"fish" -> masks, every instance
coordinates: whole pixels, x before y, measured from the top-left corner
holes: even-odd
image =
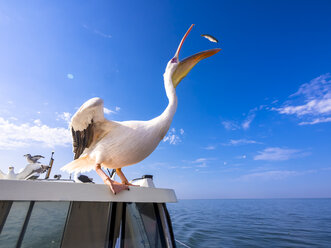
[[[210,41],[216,43],[218,43],[218,40],[214,37],[208,34],[202,34],[201,36],[206,38]]]

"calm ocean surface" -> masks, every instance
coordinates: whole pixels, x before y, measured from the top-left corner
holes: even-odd
[[[191,247],[305,247],[331,247],[331,199],[260,199],[256,200],[250,199],[241,200],[181,200],[175,204],[167,204],[173,223],[175,239]],[[186,246],[176,243],[178,248]]]

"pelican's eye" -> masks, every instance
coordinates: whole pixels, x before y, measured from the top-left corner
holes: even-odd
[[[171,63],[177,63],[178,62],[176,57],[174,57],[171,61]]]

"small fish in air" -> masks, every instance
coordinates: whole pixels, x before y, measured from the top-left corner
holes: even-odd
[[[200,36],[204,37],[210,41],[216,43],[218,43],[218,40],[214,37],[210,35],[206,34],[203,34]]]

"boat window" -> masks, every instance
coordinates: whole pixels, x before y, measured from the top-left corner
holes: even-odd
[[[56,247],[60,247],[64,228],[66,220],[70,202],[35,202],[24,236],[21,247],[50,247],[54,248]]]
[[[12,201],[0,201],[0,234],[4,225],[10,210],[12,203]]]
[[[3,225],[0,235],[0,247],[8,248],[15,247],[19,241],[21,232],[23,228],[24,223],[30,206],[30,202],[13,202],[10,208],[10,210],[4,224]],[[7,203],[2,204],[2,206],[8,211],[8,206],[7,204],[7,209],[4,205]]]
[[[165,204],[157,204],[158,206],[158,208],[162,225],[164,232],[166,242],[167,246],[167,247],[171,248],[173,247],[172,242],[170,231],[165,211],[164,207],[166,207]]]
[[[110,231],[109,245],[110,243],[109,247],[116,248],[120,248],[121,246],[121,236],[122,224],[122,220],[123,206],[125,206],[125,203],[117,202],[119,203],[113,203],[112,210]]]
[[[125,224],[125,230],[122,236],[124,243],[124,247],[135,247],[139,248],[144,247],[165,247],[164,241],[161,239],[163,232],[158,222],[155,210],[153,203],[126,203]]]
[[[62,248],[67,248],[76,247],[85,248],[83,247],[89,248],[94,247],[92,248],[104,247],[108,246],[108,233],[109,217],[111,208],[111,204],[108,202],[72,202],[70,208],[64,233],[62,243]]]

